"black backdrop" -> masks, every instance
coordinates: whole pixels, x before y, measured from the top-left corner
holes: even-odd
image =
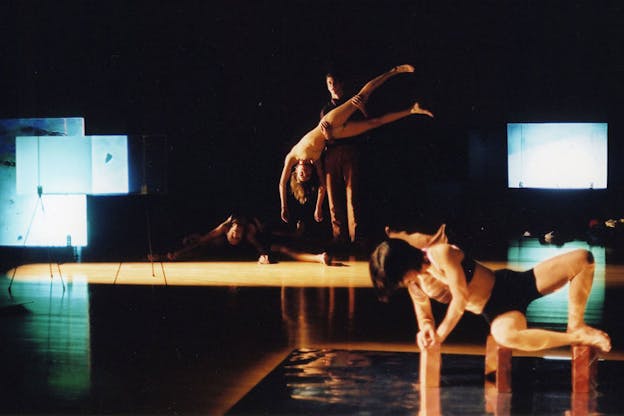
[[[90,240],[97,246],[116,247],[119,240],[142,244],[146,211],[155,235],[167,241],[184,233],[211,227],[237,207],[249,208],[271,222],[279,218],[277,183],[285,151],[318,120],[318,111],[327,98],[323,74],[338,65],[357,86],[392,66],[407,62],[416,66],[416,74],[394,79],[375,94],[370,104],[373,113],[404,106],[416,98],[437,114],[434,120],[413,117],[373,133],[362,145],[366,182],[366,217],[375,231],[389,218],[408,217],[422,205],[471,229],[487,224],[504,232],[517,232],[535,217],[560,221],[563,212],[576,224],[591,216],[619,216],[622,208],[619,198],[623,181],[619,160],[622,156],[620,120],[623,108],[624,42],[624,7],[617,2],[566,1],[558,2],[508,1],[452,2],[414,1],[375,2],[292,1],[4,1],[0,41],[1,77],[0,117],[84,116],[87,134],[127,134],[167,136],[168,147],[167,195],[90,198]],[[608,121],[610,140],[609,191],[550,194],[529,191],[515,192],[506,189],[505,125],[509,121]],[[475,143],[485,143],[487,170],[470,165]]]

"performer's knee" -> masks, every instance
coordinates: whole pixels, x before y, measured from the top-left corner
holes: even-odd
[[[587,263],[593,265],[595,260],[592,252],[588,250],[583,250],[585,251],[586,259]]]
[[[496,343],[504,347],[513,349],[518,347],[521,341],[520,336],[518,331],[511,329],[507,329],[503,331],[492,331],[492,335]]]
[[[591,251],[584,249],[578,249],[574,254],[574,261],[578,264],[584,269],[589,268],[595,268],[595,260],[593,255]]]
[[[526,317],[519,311],[510,311],[494,319],[491,326],[491,333],[495,341],[500,345],[509,348],[518,348],[522,343],[521,331],[526,328]]]

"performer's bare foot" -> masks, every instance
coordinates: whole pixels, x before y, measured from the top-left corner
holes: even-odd
[[[402,64],[404,65],[400,65],[393,68],[392,71],[397,72],[403,72],[401,73],[409,72],[413,72],[416,70],[415,69],[412,65],[408,64]]]
[[[567,332],[577,335],[580,344],[593,346],[599,348],[603,352],[607,352],[611,350],[611,341],[609,336],[604,332],[595,328],[588,326],[583,326],[576,329]]]
[[[432,118],[434,117],[433,113],[426,109],[421,108],[419,104],[420,103],[415,102],[410,110],[411,115],[412,114],[421,114],[426,115]]]
[[[318,255],[319,263],[321,263],[325,265],[331,265],[332,261],[332,259],[330,255],[326,252],[324,252]]]

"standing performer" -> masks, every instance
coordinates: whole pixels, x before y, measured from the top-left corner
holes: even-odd
[[[365,111],[364,106],[372,92],[389,78],[398,74],[413,72],[414,68],[410,65],[400,65],[373,79],[363,86],[359,93],[324,116],[316,127],[303,136],[287,155],[285,159],[279,185],[279,189],[281,205],[281,217],[284,222],[288,222],[287,185],[289,178],[293,192],[297,193],[296,187],[305,185],[311,178],[315,171],[319,181],[314,217],[317,222],[322,221],[322,206],[325,195],[325,187],[323,169],[319,162],[327,140],[332,139],[340,139],[359,135],[365,132],[413,114],[423,114],[433,118],[433,114],[416,103],[406,110],[386,114],[379,117],[358,121],[348,120],[357,109]]]
[[[355,143],[359,140],[356,136],[348,139],[339,140],[327,139],[323,160],[323,164],[326,176],[327,195],[330,215],[333,243],[340,246],[361,240],[361,233],[358,227],[360,222],[359,169],[358,150]],[[346,101],[344,80],[338,72],[328,72],[325,77],[326,86],[330,94],[330,99],[322,109],[320,115],[321,120],[330,111]],[[354,120],[358,114],[354,114],[350,120]]]

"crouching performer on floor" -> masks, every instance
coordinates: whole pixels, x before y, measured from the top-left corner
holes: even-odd
[[[611,341],[606,333],[587,325],[584,320],[584,313],[592,285],[595,265],[592,253],[581,248],[538,263],[533,269],[521,272],[505,269],[494,271],[465,255],[461,248],[447,243],[443,225],[435,234],[396,232],[386,229],[389,239],[377,246],[370,258],[370,272],[372,281],[380,300],[387,302],[391,294],[400,288],[407,288],[414,306],[419,330],[416,338],[419,348],[424,349],[444,342],[458,323],[465,311],[484,316],[490,325],[491,333],[495,341],[504,347],[527,351],[533,351],[576,344],[593,346],[604,352],[611,350]],[[570,282],[567,331],[563,332],[527,327],[526,309],[533,300],[552,293]],[[437,327],[432,313],[430,298],[448,305],[445,316]]]
[[[147,255],[150,261],[209,260],[249,260],[256,257],[259,264],[272,264],[279,256],[297,261],[308,262],[315,262],[330,265],[332,261],[330,255],[324,251],[317,254],[296,248],[295,238],[287,234],[275,232],[255,217],[249,217],[238,215],[230,215],[227,219],[209,232],[202,234],[193,234],[183,239],[183,246],[164,255],[152,254]]]

